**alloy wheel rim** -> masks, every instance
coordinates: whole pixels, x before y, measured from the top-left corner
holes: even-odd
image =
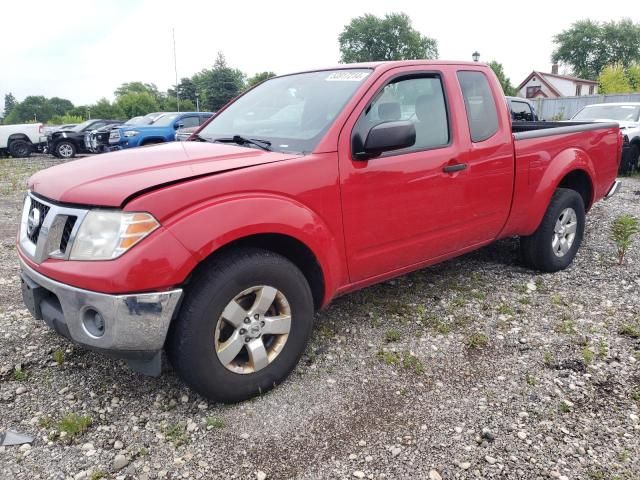
[[[287,341],[291,328],[291,309],[288,301],[282,292],[271,286],[259,285],[243,290],[229,302],[218,319],[214,335],[214,345],[218,359],[226,369],[239,374],[248,374],[258,372],[273,362],[282,351]]]
[[[71,147],[69,145],[65,144],[59,147],[58,151],[61,156],[65,158],[67,158],[71,156],[73,152]]]
[[[569,252],[574,242],[577,230],[578,221],[576,213],[573,208],[568,207],[561,211],[554,227],[554,233],[552,239],[552,247],[554,254],[558,257],[563,257]]]

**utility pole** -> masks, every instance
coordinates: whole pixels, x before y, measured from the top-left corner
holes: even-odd
[[[172,28],[173,44],[174,63],[175,79],[175,87],[177,106],[177,111],[180,112],[179,94],[178,91],[178,84],[177,61],[176,49],[175,34],[175,28]]]

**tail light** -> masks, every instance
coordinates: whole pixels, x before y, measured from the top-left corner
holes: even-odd
[[[42,134],[44,130],[44,125],[41,123],[39,126],[39,133]]]

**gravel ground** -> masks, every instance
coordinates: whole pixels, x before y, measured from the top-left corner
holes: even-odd
[[[640,479],[640,238],[631,248],[626,265],[617,266],[609,232],[613,219],[626,212],[640,217],[640,179],[627,179],[619,196],[595,206],[589,216],[585,241],[571,269],[555,274],[539,274],[523,268],[517,260],[517,240],[505,240],[461,258],[340,298],[317,316],[317,325],[307,353],[287,382],[270,393],[239,405],[225,406],[209,403],[183,386],[168,365],[161,378],[146,378],[130,372],[123,363],[77,348],[32,318],[21,303],[14,239],[25,177],[55,161],[37,157],[29,160],[1,160],[0,197],[0,431],[9,428],[36,436],[33,447],[0,447],[0,476],[4,479],[302,478],[543,479]]]

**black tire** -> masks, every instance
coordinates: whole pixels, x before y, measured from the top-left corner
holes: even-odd
[[[576,191],[558,187],[552,198],[541,223],[538,228],[532,235],[520,238],[520,249],[523,262],[529,267],[546,272],[555,272],[567,268],[573,260],[581,244],[584,235],[585,217],[585,209],[583,199]],[[556,222],[560,219],[561,214],[567,207],[574,210],[576,218],[576,227],[575,236],[568,251],[560,256],[554,252],[552,244],[554,238]]]
[[[629,173],[640,169],[640,144],[635,143],[630,146],[628,153],[628,157],[629,169],[630,167]]]
[[[242,401],[269,390],[284,380],[295,367],[304,350],[312,331],[314,310],[311,291],[304,275],[294,264],[282,256],[266,250],[247,248],[228,252],[225,256],[202,267],[193,277],[188,288],[178,316],[172,323],[166,345],[168,358],[182,380],[200,394],[212,400],[227,403]],[[261,370],[243,374],[229,370],[218,357],[214,344],[216,328],[225,307],[241,292],[256,285],[265,285],[274,287],[286,297],[290,307],[291,325],[287,340],[277,356]]]
[[[13,158],[25,158],[30,156],[32,152],[33,148],[31,143],[23,139],[17,139],[12,141],[9,145],[9,152]]]
[[[75,157],[77,150],[76,146],[72,141],[64,140],[57,143],[54,147],[53,152],[56,157],[64,159],[67,159]]]

